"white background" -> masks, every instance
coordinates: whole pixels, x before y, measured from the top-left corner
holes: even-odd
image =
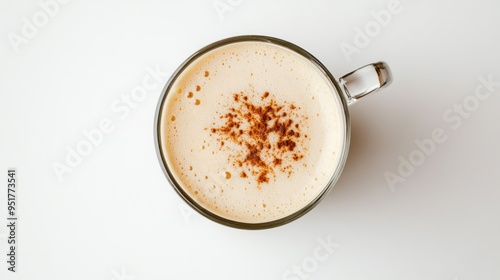
[[[373,13],[387,8],[389,0],[325,1],[84,1],[74,0],[58,6],[43,25],[43,10],[38,1],[2,0],[0,6],[0,171],[0,247],[0,279],[91,279],[95,280],[200,279],[374,279],[484,280],[500,278],[500,128],[499,124],[500,86],[495,86],[489,97],[474,104],[474,93],[481,77],[500,82],[500,16],[500,1],[400,1],[400,13],[392,14],[390,21],[378,30],[372,26],[370,40],[348,57],[341,49],[342,42],[355,46],[356,27],[363,31],[375,21]],[[299,220],[275,229],[260,231],[237,230],[211,222],[190,210],[169,185],[158,163],[153,140],[153,119],[158,98],[169,76],[185,58],[208,43],[227,37],[241,34],[262,34],[282,38],[303,47],[319,59],[338,77],[364,64],[384,59],[391,67],[395,82],[384,91],[367,97],[351,107],[352,138],[349,158],[340,180],[319,206]],[[18,168],[18,273],[7,272],[6,170],[10,167]],[[418,149],[414,141],[430,138],[434,129],[442,129],[447,137],[412,173],[391,188],[384,174],[390,172],[398,175],[399,157],[407,158]],[[66,164],[67,152],[86,139],[83,132],[98,129],[100,121],[108,119],[114,128],[69,172],[63,173],[60,181],[54,170],[54,163]],[[112,109],[113,104],[123,106],[122,96],[128,96],[155,67],[168,74],[126,114]],[[322,249],[322,260],[315,259],[315,250],[329,238],[339,246],[330,253]],[[465,101],[474,109],[466,118],[448,110]],[[21,31],[27,23],[23,18],[40,25],[26,37]],[[17,45],[10,42],[14,35],[25,39]],[[444,114],[455,117],[454,121],[446,120]]]

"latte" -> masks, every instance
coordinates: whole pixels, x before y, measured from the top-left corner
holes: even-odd
[[[159,115],[159,144],[168,169],[175,182],[200,206],[217,215],[230,220],[246,223],[263,223],[284,218],[302,209],[316,199],[326,187],[340,164],[346,138],[345,117],[341,101],[332,83],[317,65],[291,49],[267,42],[249,41],[226,44],[209,51],[196,58],[179,73],[170,85]]]

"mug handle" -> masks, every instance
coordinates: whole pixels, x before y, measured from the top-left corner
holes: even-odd
[[[390,84],[393,79],[390,69],[384,61],[370,64],[364,66],[345,75],[338,80],[347,98],[347,104],[350,105],[354,103],[361,98],[373,92]]]

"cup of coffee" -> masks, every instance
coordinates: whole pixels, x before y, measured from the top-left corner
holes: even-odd
[[[155,141],[160,164],[168,179],[179,195],[194,209],[209,219],[228,226],[246,229],[261,229],[279,226],[299,218],[313,208],[329,191],[340,176],[348,154],[350,135],[350,124],[348,106],[370,93],[389,84],[392,79],[388,66],[383,62],[366,65],[336,80],[318,60],[302,48],[284,40],[263,36],[238,36],[212,43],[193,54],[175,72],[167,83],[160,98],[155,117]]]

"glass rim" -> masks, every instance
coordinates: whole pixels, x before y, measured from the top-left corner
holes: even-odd
[[[272,37],[260,35],[243,35],[239,36],[231,37],[214,42],[198,50],[185,60],[173,73],[162,90],[155,113],[154,126],[154,135],[156,151],[160,165],[166,177],[178,195],[196,211],[207,218],[220,224],[235,228],[251,230],[266,229],[281,226],[291,222],[303,216],[315,207],[326,195],[337,181],[345,165],[348,153],[350,141],[350,119],[346,97],[338,82],[324,65],[310,53],[298,46],[294,44],[284,40]],[[253,42],[265,42],[287,48],[312,62],[325,76],[330,82],[338,96],[342,104],[344,120],[344,139],[342,153],[335,171],[329,180],[318,195],[311,201],[300,209],[289,215],[275,220],[263,222],[253,223],[244,222],[228,219],[218,215],[205,208],[202,204],[196,202],[180,185],[175,179],[168,166],[161,140],[161,124],[160,122],[167,96],[174,82],[185,69],[194,61],[206,53],[217,48],[234,43],[243,42]]]

